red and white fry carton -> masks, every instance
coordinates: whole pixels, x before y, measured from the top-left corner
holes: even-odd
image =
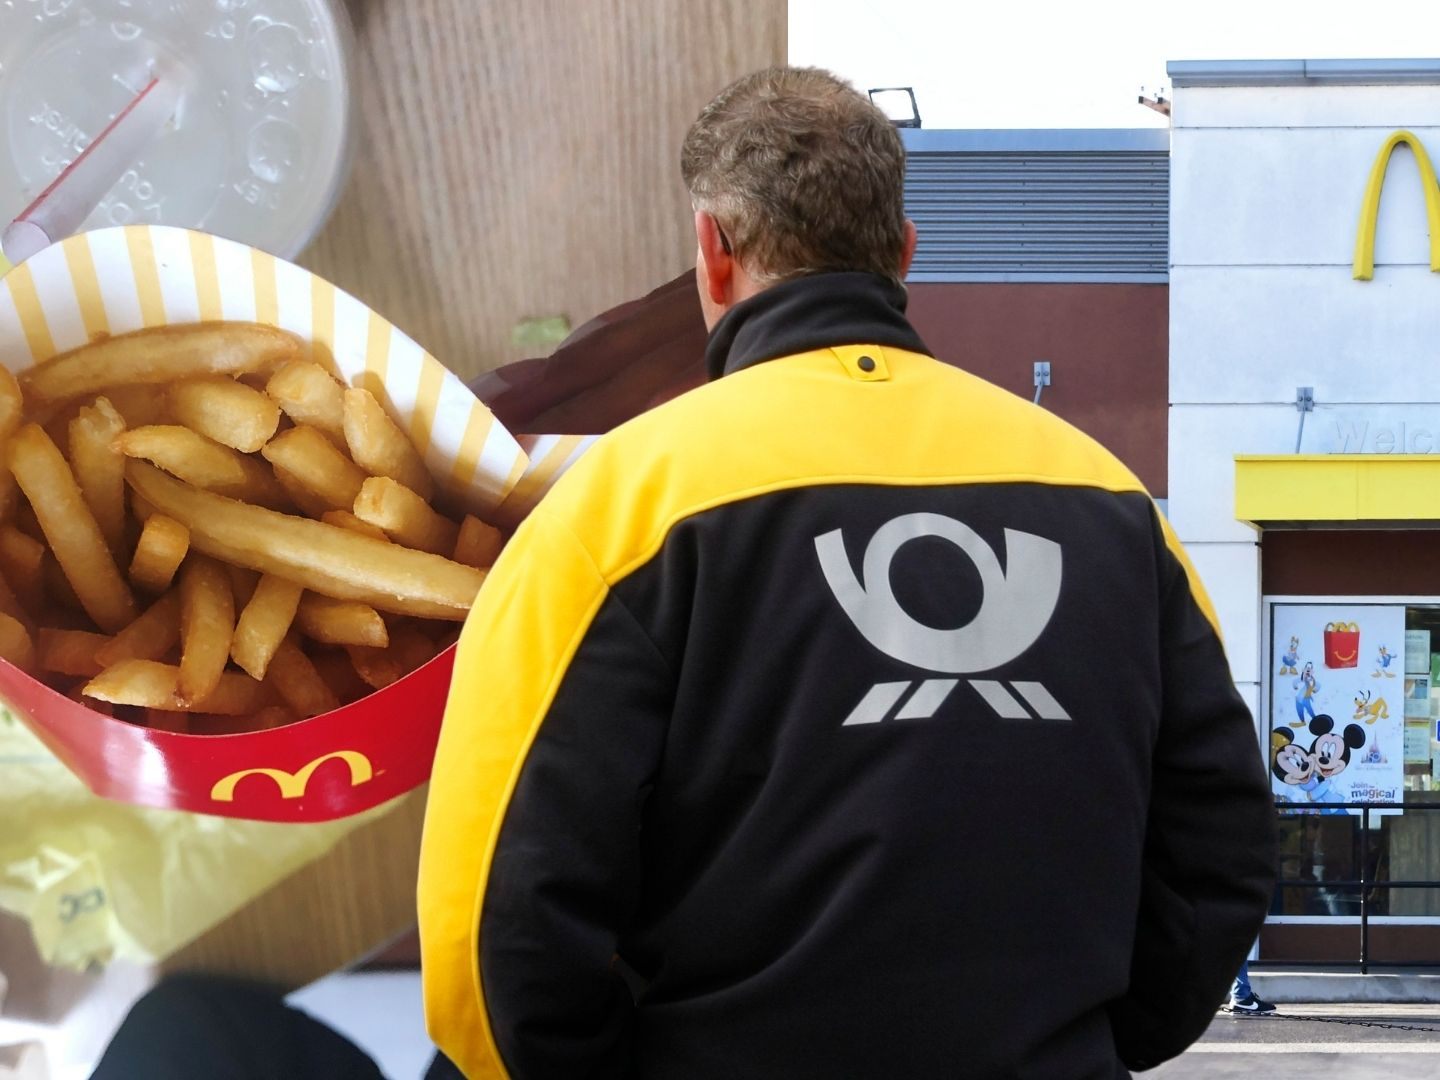
[[[419,446],[434,478],[453,502],[480,516],[493,518],[531,466],[519,443],[455,375],[377,313],[321,278],[271,255],[218,237],[165,226],[126,226],[77,235],[46,249],[10,271],[0,283],[0,361],[15,372],[96,338],[155,326],[219,320],[254,321],[283,328],[314,344],[315,359],[331,368],[346,384],[370,389]],[[92,711],[0,660],[0,697],[96,794],[123,802],[254,820],[309,823],[349,816],[386,802],[424,783],[430,772],[454,660],[454,646],[383,690],[337,710],[273,730],[227,735],[176,734],[141,727]]]

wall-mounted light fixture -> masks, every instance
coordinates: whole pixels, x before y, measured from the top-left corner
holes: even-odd
[[[1035,390],[1034,403],[1039,405],[1043,388],[1051,384],[1051,363],[1047,361],[1036,361],[1033,365],[1033,379]]]
[[[1296,442],[1295,453],[1299,455],[1302,439],[1306,413],[1313,411],[1315,403],[1313,387],[1297,387],[1295,405],[1299,414],[1299,424]]]
[[[1137,102],[1169,118],[1171,114],[1171,101],[1165,97],[1165,92],[1163,88],[1156,91],[1153,96],[1147,95],[1145,87],[1141,87]]]

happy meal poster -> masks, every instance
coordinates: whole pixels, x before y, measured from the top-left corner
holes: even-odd
[[[1269,762],[1275,799],[1305,807],[1323,803],[1352,804],[1399,801],[1403,798],[1405,607],[1384,605],[1275,604],[1273,610],[1270,657]],[[1356,813],[1337,806],[1314,809],[1318,813]]]

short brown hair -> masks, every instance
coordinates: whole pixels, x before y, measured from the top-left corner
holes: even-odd
[[[816,68],[775,67],[746,76],[722,91],[701,113],[688,132],[681,149],[681,171],[696,209],[713,213],[746,271],[764,283],[825,271],[869,271],[899,280],[904,237],[904,149],[896,128],[870,101],[832,73]]]

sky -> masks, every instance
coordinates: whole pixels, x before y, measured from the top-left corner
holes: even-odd
[[[1196,0],[1087,0],[789,0],[789,62],[826,67],[849,79],[858,89],[912,86],[925,128],[1164,127],[1166,118],[1136,102],[1143,88],[1150,97],[1170,87],[1165,66],[1168,60],[1300,59],[1440,57],[1440,2],[1433,0]]]

